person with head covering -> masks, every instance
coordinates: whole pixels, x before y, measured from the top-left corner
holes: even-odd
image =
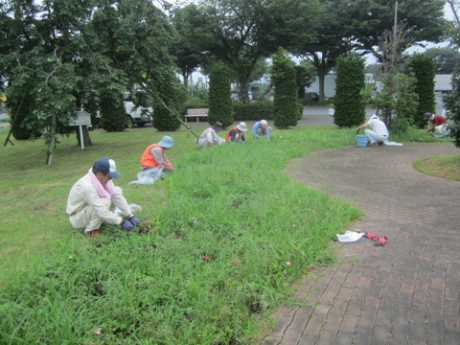
[[[168,136],[163,136],[162,140],[158,143],[149,145],[144,151],[141,157],[141,172],[137,173],[137,180],[135,181],[128,182],[128,184],[153,184],[154,182],[162,177],[163,172],[168,171],[175,171],[176,169],[165,155],[165,151],[173,147],[173,139]]]
[[[388,130],[384,122],[380,120],[378,115],[375,114],[370,117],[370,120],[366,123],[357,128],[356,133],[358,134],[360,130],[367,127],[371,127],[373,129],[365,129],[365,133],[368,137],[371,146],[378,146],[382,145],[387,139],[388,141],[389,134]]]
[[[247,131],[247,127],[245,122],[240,122],[238,125],[230,129],[226,136],[225,141],[227,142],[231,141],[232,142],[242,143],[242,141],[245,141],[244,134],[243,132]]]
[[[154,168],[164,170],[175,170],[174,166],[173,166],[169,160],[165,155],[165,151],[173,147],[173,141],[172,137],[168,136],[163,136],[162,140],[158,143],[149,145],[145,150],[141,157],[141,166],[143,170],[150,170]]]
[[[270,129],[268,126],[268,124],[266,120],[262,120],[260,121],[255,123],[253,127],[253,131],[252,133],[254,137],[259,138],[263,135],[265,135],[269,139],[271,127]]]
[[[219,145],[224,140],[217,135],[218,132],[223,130],[223,127],[221,122],[216,122],[213,126],[209,127],[203,131],[200,137],[196,138],[195,141],[200,147],[204,148],[210,146]]]
[[[424,118],[427,122],[428,120],[428,132],[434,132],[438,126],[445,124],[447,121],[444,117],[440,115],[436,115],[429,112],[428,112],[424,114]]]
[[[99,229],[103,222],[110,224],[118,224],[127,230],[131,230],[136,225],[140,223],[139,219],[134,216],[124,196],[121,188],[117,187],[113,184],[112,179],[118,179],[121,175],[117,172],[115,163],[112,159],[105,157],[97,160],[87,173],[74,184],[70,191],[67,201],[66,208],[66,212],[69,216],[69,221],[74,228],[84,228],[85,233],[92,239],[100,234]],[[118,207],[124,215],[128,217],[129,221],[122,218],[114,213],[116,207]]]

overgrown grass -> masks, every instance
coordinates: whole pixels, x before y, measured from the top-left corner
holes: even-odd
[[[451,180],[460,181],[460,154],[455,155],[437,156],[417,160],[413,162],[413,167],[423,173],[438,177],[445,178]]]
[[[271,141],[250,139],[243,145],[231,144],[200,151],[185,129],[172,133],[160,133],[151,129],[131,129],[123,133],[92,132],[93,146],[80,150],[74,137],[61,139],[50,168],[44,165],[46,148],[42,140],[16,143],[1,150],[2,227],[0,231],[1,294],[0,299],[0,344],[90,344],[249,344],[267,319],[268,312],[289,297],[289,286],[313,265],[330,262],[334,257],[329,241],[362,213],[345,202],[299,184],[281,172],[289,160],[322,148],[356,144],[354,130],[337,130],[333,127],[312,127],[273,132]],[[65,214],[65,202],[72,183],[85,174],[94,161],[103,156],[113,157],[122,176],[115,184],[121,186],[128,201],[142,205],[142,234],[128,233],[111,226],[103,227],[101,236],[91,241],[71,227]],[[174,137],[175,146],[166,153],[178,171],[149,186],[127,185],[139,169],[139,158],[146,146],[161,139],[164,134]],[[7,130],[0,130],[0,136],[6,136]]]

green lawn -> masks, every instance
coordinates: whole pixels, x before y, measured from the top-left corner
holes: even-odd
[[[423,159],[417,160],[413,163],[414,168],[418,170],[423,173],[451,180],[460,181],[460,154],[456,154],[458,155],[435,156]]]
[[[61,138],[50,168],[45,165],[46,148],[42,140],[17,142],[1,149],[2,226],[0,232],[0,335],[0,344],[85,344],[93,342],[97,344],[251,344],[258,331],[265,327],[270,313],[281,302],[289,298],[289,286],[312,266],[332,261],[331,239],[360,216],[361,211],[339,199],[332,199],[322,192],[310,189],[292,180],[282,171],[290,159],[324,148],[356,144],[355,130],[337,130],[334,126],[308,127],[273,131],[271,141],[250,139],[243,145],[229,144],[201,151],[184,129],[171,133],[160,133],[151,128],[131,129],[121,133],[91,132],[93,146],[81,150],[74,136]],[[91,241],[70,226],[65,210],[66,197],[73,183],[87,172],[94,161],[103,156],[113,158],[122,177],[115,183],[122,188],[129,203],[140,204],[143,208],[140,219],[148,234],[128,233],[112,226],[103,227],[101,236]],[[166,153],[178,170],[152,186],[126,185],[137,176],[142,151],[150,144],[159,141],[164,134],[174,137],[175,146]],[[0,136],[5,137],[8,130],[2,129]]]

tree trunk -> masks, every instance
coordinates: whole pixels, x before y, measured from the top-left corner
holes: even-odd
[[[319,101],[324,101],[325,97],[324,87],[325,85],[325,78],[328,73],[332,67],[329,67],[329,65],[328,61],[324,57],[325,54],[323,52],[321,59],[320,59],[316,53],[315,54],[311,54],[309,55],[313,57],[313,64],[316,69],[318,74],[319,90]]]
[[[89,133],[88,128],[87,126],[82,126],[83,142],[85,147],[86,146],[92,146],[92,141],[91,141]],[[76,127],[76,131],[77,135],[78,145],[81,146],[80,134],[79,127]]]
[[[325,93],[324,89],[325,83],[325,76],[327,75],[327,71],[325,74],[323,70],[320,70],[318,74],[319,90],[320,97],[319,95],[319,101],[323,101],[325,98]]]
[[[248,86],[247,78],[240,78],[239,81],[240,87],[239,91],[241,99],[244,104],[248,104],[250,100],[249,101]]]
[[[51,136],[50,140],[49,149],[47,153],[47,165],[50,166],[52,161],[53,154],[53,150],[55,143],[55,137],[56,119],[56,115],[53,115],[52,117],[51,132]]]
[[[188,79],[189,75],[185,72],[182,73],[183,78],[183,82],[185,87],[188,87]]]

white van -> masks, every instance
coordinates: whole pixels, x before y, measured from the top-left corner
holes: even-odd
[[[146,123],[151,122],[153,118],[152,119],[153,108],[151,107],[146,108],[142,107],[135,108],[133,101],[133,96],[130,92],[126,92],[123,99],[126,112],[128,116],[128,119],[132,127],[136,124],[139,127],[144,127]]]

